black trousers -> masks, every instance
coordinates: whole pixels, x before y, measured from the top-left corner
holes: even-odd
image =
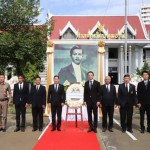
[[[42,106],[40,107],[32,107],[32,111],[33,121],[33,128],[36,129],[38,128],[41,129],[43,128],[43,110]]]
[[[98,113],[97,109],[98,109],[97,105],[94,103],[90,103],[92,104],[87,104],[88,120],[88,121],[90,128],[92,128],[96,129],[97,128],[98,118]],[[93,125],[92,115],[92,111],[94,115],[94,123]]]
[[[52,119],[52,127],[54,128],[58,127],[56,128],[60,128],[61,126],[61,120],[62,108],[61,104],[59,105],[60,104],[56,105],[53,105],[52,103],[51,107]],[[57,126],[56,123],[56,113],[57,115]]]
[[[147,130],[149,130],[150,132],[150,105],[141,105],[140,112],[140,125],[142,130],[145,130],[144,121],[145,112],[146,112],[147,118]]]
[[[108,127],[110,130],[113,126],[113,118],[114,110],[114,106],[102,106],[102,115],[103,113],[102,122],[102,126],[103,128],[107,128]],[[109,118],[109,124],[107,125],[107,115]]]
[[[20,105],[22,104],[18,105],[15,105],[16,115],[16,127],[20,129],[20,127],[23,128],[25,128],[25,123],[26,119],[25,115],[26,117],[26,109],[25,105]],[[20,120],[21,118],[21,122]]]
[[[121,106],[120,109],[120,114],[121,126],[123,130],[130,129],[128,130],[132,129],[132,123],[133,109],[133,105],[132,107],[127,104],[125,106]]]

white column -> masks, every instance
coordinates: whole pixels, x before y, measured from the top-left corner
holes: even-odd
[[[139,62],[138,58],[139,60],[138,55],[139,50],[137,46],[135,48],[135,68],[134,66],[135,69],[139,67],[138,65],[140,64],[137,62]]]
[[[119,77],[119,83],[122,83],[124,74],[124,47],[122,46],[120,46],[120,57],[119,62],[120,60],[119,65],[119,75],[120,79]]]
[[[129,57],[128,66],[129,70],[129,74],[132,74],[132,54],[131,49],[132,51],[132,46],[130,44],[128,53]]]
[[[108,59],[109,61],[108,54],[108,46],[106,46],[105,49],[105,57],[104,55],[105,61],[104,60],[105,65],[104,69],[105,71],[104,72],[104,76],[108,76],[108,70],[109,72],[108,67]]]
[[[144,64],[143,61],[143,48],[141,46],[139,49],[138,56],[139,60],[138,58],[138,67],[141,68],[142,68],[143,64]]]

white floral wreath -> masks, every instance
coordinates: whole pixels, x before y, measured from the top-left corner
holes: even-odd
[[[73,84],[69,86],[66,92],[66,96],[67,100],[66,98],[66,104],[70,107],[78,108],[82,106],[83,102],[83,96],[84,90],[82,85],[80,84]],[[76,96],[78,97],[73,97]]]

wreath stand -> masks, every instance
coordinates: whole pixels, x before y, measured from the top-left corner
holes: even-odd
[[[83,120],[82,106],[81,106],[77,108],[73,107],[69,107],[67,104],[66,116],[65,123],[65,131],[67,127],[67,123],[68,115],[75,115],[75,125],[77,129],[78,125],[78,121],[77,116],[80,115],[81,117],[81,129],[83,130],[84,129]],[[73,112],[71,113],[70,114],[69,109],[74,109],[74,114]],[[78,109],[80,109],[80,112],[77,112]]]

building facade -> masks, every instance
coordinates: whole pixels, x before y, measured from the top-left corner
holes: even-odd
[[[85,43],[91,45],[96,45],[101,40],[105,42],[105,52],[103,62],[104,67],[103,68],[103,72],[104,70],[103,76],[110,75],[112,79],[112,84],[118,84],[122,83],[123,77],[125,73],[124,64],[125,64],[124,60],[125,48],[125,37],[124,35],[125,31],[124,20],[124,16],[50,16],[50,20],[54,20],[54,29],[50,35],[48,35],[49,40],[52,40],[56,44],[62,44],[66,43],[70,44],[77,44],[79,45]],[[150,29],[150,25],[145,25],[142,20],[140,16],[128,16],[127,33],[128,40],[127,41],[128,45],[127,56],[127,70],[128,74],[133,74],[136,72],[136,68],[142,68],[144,60],[150,61],[150,39],[149,35]]]
[[[150,4],[143,4],[141,7],[141,16],[144,23],[145,24],[149,24],[150,26]]]

